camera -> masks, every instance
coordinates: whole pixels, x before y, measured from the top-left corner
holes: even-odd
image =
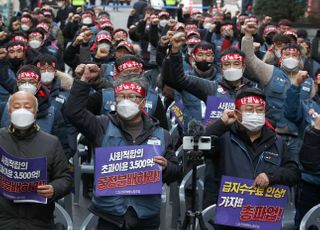
[[[212,141],[210,136],[200,136],[197,142],[195,142],[195,138],[192,136],[184,136],[183,139],[183,149],[186,150],[194,150],[196,146],[198,150],[210,150],[212,147]]]

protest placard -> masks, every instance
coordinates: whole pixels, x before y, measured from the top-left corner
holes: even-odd
[[[234,108],[234,99],[219,97],[213,96],[209,96],[207,99],[207,104],[205,118],[203,122],[203,124],[207,124],[209,120],[210,121],[214,121],[218,119],[222,116],[223,111],[227,109],[233,110]]]
[[[250,229],[270,230],[271,229],[281,229],[281,223],[285,207],[287,203],[288,187],[281,185],[273,185],[266,188],[252,187],[254,180],[225,176],[223,176],[221,183],[215,218],[215,224],[239,227]]]
[[[183,109],[183,105],[182,100],[178,100],[180,101],[176,101],[172,107],[170,109],[171,114],[175,117],[176,122],[182,127],[183,130],[184,128],[184,122]]]
[[[6,198],[12,200],[15,202],[23,202],[46,203],[48,198],[41,196],[37,193],[37,186],[47,184],[47,161],[45,157],[33,158],[21,158],[13,156],[8,153],[0,147],[0,194]]]
[[[162,192],[162,173],[161,166],[152,161],[154,157],[161,154],[162,146],[150,145],[142,145],[140,146],[131,146],[109,147],[97,148],[95,156],[95,190],[96,196],[134,195],[161,194]]]

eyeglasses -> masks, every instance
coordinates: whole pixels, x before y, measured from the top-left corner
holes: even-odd
[[[51,72],[55,72],[55,68],[51,66],[42,66],[39,68],[41,72],[45,72],[46,71]]]
[[[144,97],[133,94],[125,95],[119,94],[121,95],[117,95],[116,98],[116,102],[119,102],[125,99],[127,99],[133,102],[136,102],[137,99],[141,99]]]
[[[254,113],[255,112],[259,114],[265,113],[266,111],[264,106],[255,107],[250,105],[248,105],[244,107],[244,112]]]

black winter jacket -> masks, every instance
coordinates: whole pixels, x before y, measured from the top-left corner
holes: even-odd
[[[59,141],[56,137],[33,128],[29,131],[28,135],[23,136],[19,136],[14,132],[10,132],[7,127],[0,129],[0,145],[5,151],[14,156],[25,158],[47,157],[47,166],[48,184],[52,185],[54,189],[54,195],[52,199],[49,199],[47,204],[25,203],[14,203],[1,196],[0,197],[0,223],[1,229],[31,229],[35,230],[46,229],[53,229],[54,225],[53,220],[53,214],[55,206],[54,202],[69,193],[72,183],[72,179],[70,175],[66,158],[61,145]]]

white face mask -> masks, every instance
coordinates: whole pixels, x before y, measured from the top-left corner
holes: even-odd
[[[261,129],[261,128],[265,123],[265,115],[264,113],[258,114],[256,112],[252,113],[244,112],[242,114],[242,120],[241,124],[247,129],[250,131],[257,131]]]
[[[30,26],[25,24],[21,24],[21,29],[24,31],[28,31],[30,28]]]
[[[110,44],[104,43],[102,43],[98,45],[98,49],[104,48],[108,50],[109,52],[110,50]]]
[[[92,24],[92,19],[89,17],[87,17],[83,19],[82,22],[84,24],[88,25]]]
[[[285,58],[282,60],[282,64],[285,68],[289,70],[293,70],[298,67],[299,63],[299,60],[295,59],[296,58],[288,57],[290,58]]]
[[[21,129],[26,129],[30,127],[35,121],[35,115],[31,112],[23,108],[15,110],[11,114],[11,122],[16,128]]]
[[[126,120],[130,120],[136,116],[139,112],[140,111],[139,106],[139,105],[134,102],[131,101],[127,99],[125,99],[121,101],[116,105],[116,110],[119,115],[124,119]]]
[[[243,75],[243,73],[242,69],[234,68],[230,68],[226,70],[223,70],[223,77],[228,81],[236,81],[240,79]]]
[[[211,26],[211,23],[204,23],[203,26],[203,28],[209,30]]]
[[[29,92],[34,95],[36,94],[37,90],[37,89],[34,85],[27,83],[23,84],[22,84],[18,87],[19,91],[22,91]]]
[[[162,27],[164,27],[168,24],[168,20],[164,19],[159,21],[159,25]]]
[[[41,73],[41,82],[45,84],[51,83],[53,81],[54,77],[54,72],[46,72],[48,71]]]
[[[41,41],[34,39],[35,40],[30,40],[29,43],[28,43],[31,48],[36,49],[40,47],[41,45]]]

